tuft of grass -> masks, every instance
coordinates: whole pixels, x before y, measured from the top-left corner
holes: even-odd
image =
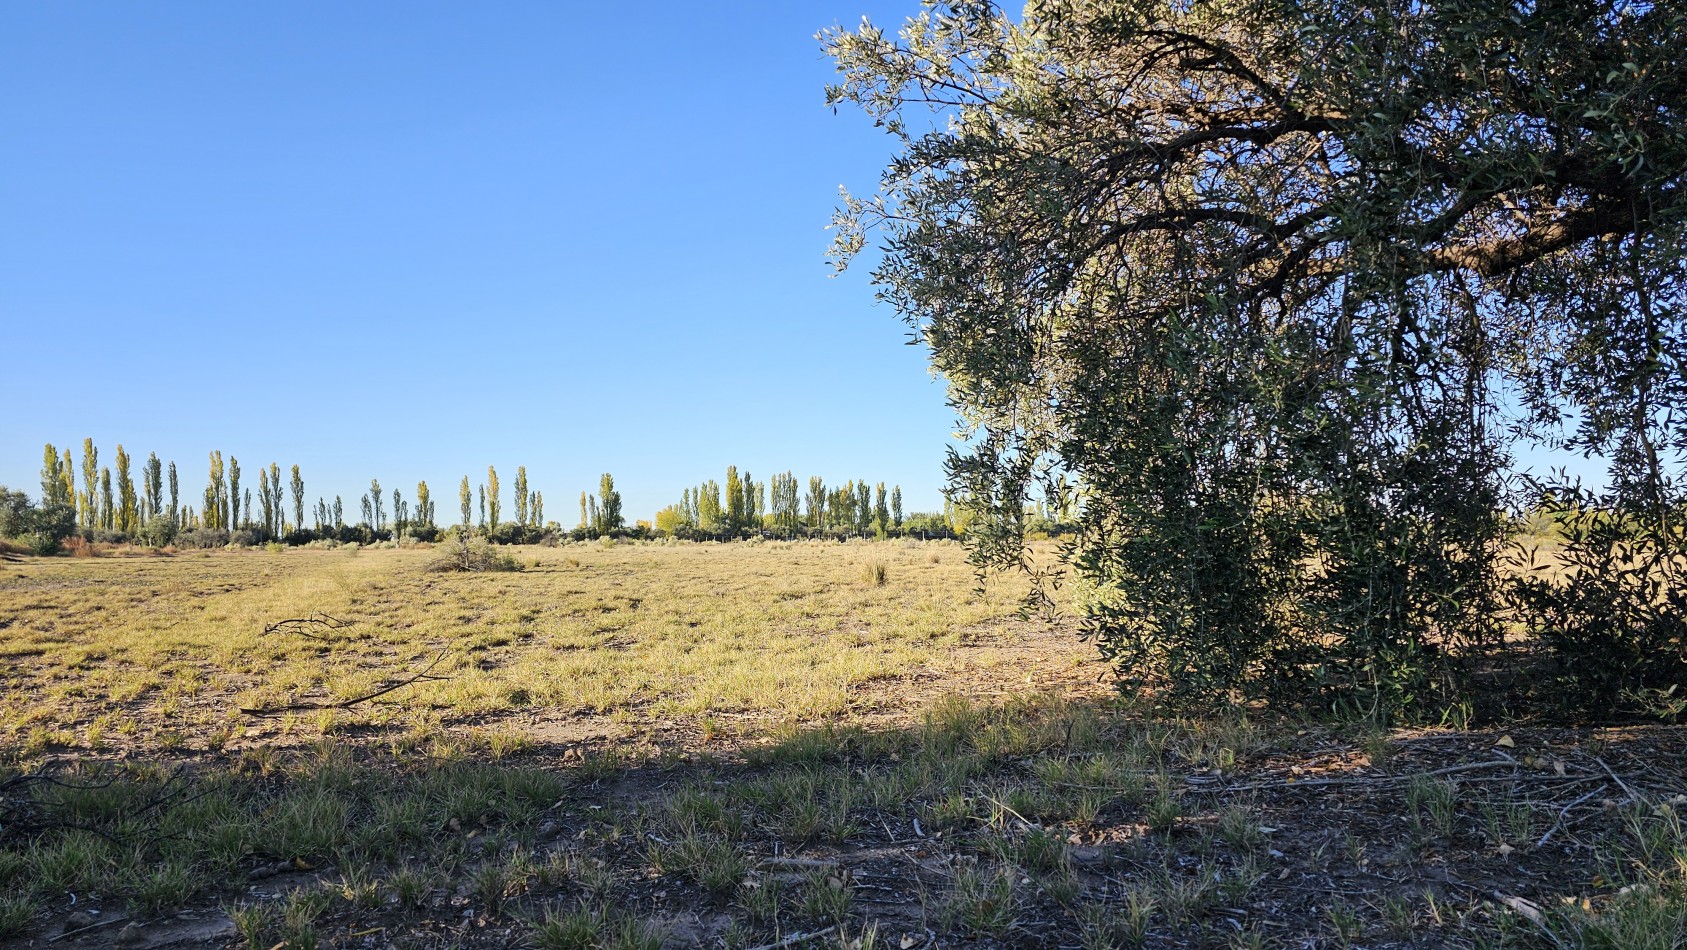
[[[883,562],[871,562],[863,566],[863,581],[870,586],[881,587],[886,585],[888,578],[888,566]]]
[[[37,909],[33,902],[25,896],[16,894],[0,897],[0,939],[18,937],[27,933],[33,925]]]
[[[1017,925],[1020,902],[1013,870],[1009,868],[985,872],[970,868],[962,868],[956,872],[948,895],[942,906],[941,916],[945,926],[959,927],[973,934],[1002,938]]]

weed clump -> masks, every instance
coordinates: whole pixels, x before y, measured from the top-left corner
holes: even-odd
[[[520,571],[523,567],[513,556],[498,551],[486,540],[477,538],[473,539],[459,532],[454,541],[441,547],[440,552],[428,565],[429,570],[437,572],[483,572]]]

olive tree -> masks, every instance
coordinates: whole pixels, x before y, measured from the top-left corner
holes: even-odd
[[[930,4],[895,34],[869,23],[820,34],[842,77],[827,99],[861,107],[900,143],[875,196],[845,198],[835,219],[840,267],[877,239],[879,291],[922,336],[972,439],[948,461],[952,495],[981,514],[967,530],[981,565],[1021,564],[1025,499],[1073,475],[1084,504],[1066,559],[1081,581],[1087,624],[1130,687],[1184,702],[1260,699],[1408,712],[1448,697],[1498,648],[1511,601],[1500,565],[1512,440],[1519,437],[1607,452],[1616,507],[1660,525],[1681,508],[1681,365],[1683,169],[1687,169],[1687,65],[1670,38],[1687,34],[1687,12],[1677,5],[1585,0],[1442,0],[1406,5],[1345,4],[1331,0],[1034,0],[1019,14],[985,3]]]

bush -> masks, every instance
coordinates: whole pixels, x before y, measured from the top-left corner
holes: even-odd
[[[264,541],[263,532],[248,528],[239,528],[228,533],[228,545],[239,547],[255,547]]]
[[[149,519],[140,531],[140,538],[144,543],[156,547],[163,547],[173,543],[178,532],[177,525],[169,517],[158,515]]]
[[[229,542],[229,533],[223,530],[199,527],[177,531],[173,543],[179,548],[190,548],[203,549],[225,547]]]
[[[1531,562],[1510,590],[1514,608],[1531,635],[1548,650],[1552,668],[1552,698],[1564,709],[1608,717],[1614,711],[1659,715],[1659,699],[1673,697],[1672,689],[1687,681],[1687,539],[1665,519],[1659,524],[1637,516],[1624,517],[1600,500],[1563,493],[1569,500],[1553,513],[1563,540],[1556,555],[1566,570],[1557,574]]]
[[[522,566],[511,555],[499,552],[485,539],[472,538],[459,532],[451,542],[441,546],[438,555],[427,565],[430,571],[444,572],[520,571]]]
[[[29,510],[22,522],[24,530],[20,536],[35,554],[46,556],[57,553],[61,544],[74,534],[75,513],[71,506],[59,504]]]

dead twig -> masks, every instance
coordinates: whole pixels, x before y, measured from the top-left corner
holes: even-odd
[[[1408,781],[1415,777],[1435,777],[1485,769],[1505,767],[1516,769],[1520,764],[1510,759],[1498,759],[1480,762],[1459,764],[1421,773],[1410,773],[1399,775],[1300,780],[1286,779],[1282,781],[1220,786],[1191,786],[1188,791],[1213,792],[1228,792],[1267,789],[1345,786],[1382,785]],[[1579,777],[1544,774],[1538,778],[1572,781]]]
[[[275,707],[255,708],[240,708],[243,714],[255,716],[269,716],[287,712],[329,709],[345,709],[378,698],[420,681],[441,681],[449,678],[430,675],[432,670],[445,658],[449,649],[442,649],[438,655],[422,670],[405,679],[393,682],[373,692],[350,699],[331,703],[298,703]]]
[[[127,922],[130,918],[122,916],[117,916],[102,920],[84,927],[63,932],[49,939],[49,943],[56,942],[71,937],[118,923]]]
[[[1563,825],[1568,813],[1575,807],[1603,791],[1607,787],[1602,783],[1599,787],[1579,797],[1565,806],[1560,810],[1554,823],[1536,844],[1537,849],[1544,846]]]
[[[782,939],[753,948],[751,950],[781,950],[802,943],[821,938],[838,932],[837,927],[829,927],[824,929],[802,933],[793,934]]]
[[[292,632],[308,638],[324,642],[330,642],[330,638],[324,637],[311,632],[307,628],[317,626],[333,631],[340,630],[355,625],[356,620],[342,620],[321,612],[315,612],[309,616],[302,618],[291,618],[266,624],[263,631],[265,635],[277,632]]]

